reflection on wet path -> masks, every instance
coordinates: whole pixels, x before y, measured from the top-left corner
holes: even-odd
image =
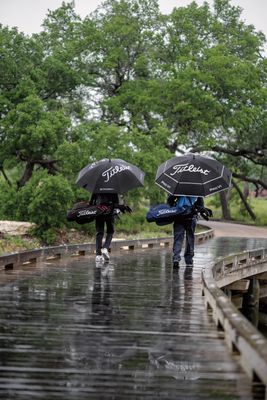
[[[0,302],[1,327],[0,394],[1,399],[134,399],[252,399],[248,379],[228,351],[222,336],[217,330],[205,309],[201,291],[201,269],[217,257],[248,248],[267,246],[264,240],[229,239],[219,238],[208,241],[196,248],[195,265],[194,269],[187,269],[182,265],[178,272],[171,269],[171,249],[166,249],[136,251],[113,255],[110,264],[97,268],[92,257],[69,258],[62,261],[57,265],[41,266],[35,275],[25,268],[25,276],[1,287]]]

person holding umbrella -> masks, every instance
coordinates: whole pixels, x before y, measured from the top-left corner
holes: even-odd
[[[164,190],[169,193],[168,204],[172,206],[180,206],[182,202],[190,207],[192,211],[185,215],[177,217],[174,223],[173,265],[176,269],[179,265],[180,255],[184,235],[186,232],[186,242],[184,255],[187,266],[193,266],[194,246],[194,235],[198,212],[205,220],[212,216],[212,211],[204,207],[204,203],[203,198],[227,189],[229,188],[231,180],[231,173],[227,168],[214,158],[194,153],[188,153],[181,156],[176,156],[166,161],[159,166],[156,174],[155,183]]]
[[[174,237],[173,248],[173,268],[178,268],[181,257],[181,252],[184,239],[184,235],[186,238],[184,256],[185,262],[187,267],[193,267],[195,229],[196,229],[198,213],[201,209],[202,214],[207,209],[210,217],[212,214],[211,210],[204,208],[204,203],[203,198],[199,197],[195,197],[179,196],[169,195],[167,201],[168,204],[172,207],[183,207],[188,206],[188,213],[183,214],[176,216],[173,225],[173,233]],[[206,219],[209,217],[207,215]]]
[[[116,210],[124,212],[132,212],[131,208],[126,205],[120,204],[119,195],[144,184],[144,172],[137,167],[121,159],[109,159],[105,158],[85,166],[79,173],[76,182],[77,185],[93,193],[90,200],[90,205],[93,205],[109,207],[111,210],[109,214],[96,217],[96,262],[109,261],[109,250],[112,240],[114,232],[114,222]],[[106,226],[106,237],[103,245],[103,243],[105,224]]]
[[[100,205],[110,207],[110,214],[97,216],[95,220],[96,234],[96,262],[109,261],[110,257],[109,254],[109,250],[112,240],[115,229],[114,228],[114,224],[116,209],[118,209],[123,212],[127,211],[131,212],[130,206],[125,206],[120,204],[119,197],[117,193],[93,193],[90,200],[89,205]],[[106,237],[103,245],[103,242],[105,226],[106,226]]]

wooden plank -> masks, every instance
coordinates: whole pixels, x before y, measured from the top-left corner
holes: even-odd
[[[231,290],[235,291],[246,292],[248,290],[250,282],[248,279],[241,279],[237,281],[232,283],[229,285],[225,286],[225,288]]]
[[[25,275],[18,276],[0,291],[0,315],[1,319],[0,346],[0,392],[3,399],[11,397],[17,400],[44,398],[71,400],[99,399],[132,399],[197,400],[253,399],[250,381],[239,363],[239,358],[230,353],[224,340],[224,333],[218,330],[211,317],[206,311],[205,301],[201,294],[201,271],[218,256],[225,254],[227,250],[225,244],[212,239],[196,247],[194,268],[187,269],[182,261],[179,270],[172,271],[172,248],[158,246],[156,250],[143,249],[119,253],[112,252],[110,264],[97,268],[92,254],[77,258],[68,257],[52,261],[53,268],[47,268],[45,263],[38,263],[35,270],[25,271]],[[240,248],[244,246],[243,239]]]
[[[259,297],[262,298],[263,298],[267,297],[267,285],[262,286],[262,285],[260,286],[260,290]]]
[[[233,295],[231,298],[232,303],[234,304],[237,309],[241,309],[243,305],[243,295]]]
[[[267,282],[267,272],[264,272],[259,274],[258,273],[257,278],[259,280],[266,280]]]

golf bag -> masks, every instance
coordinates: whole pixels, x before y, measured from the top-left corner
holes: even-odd
[[[161,204],[150,208],[146,216],[146,220],[149,222],[154,222],[158,225],[161,226],[173,223],[174,221],[180,219],[182,223],[186,219],[191,218],[196,214],[194,206],[194,202],[196,201],[196,197],[191,203],[186,202],[186,198],[184,199],[182,195],[180,200],[175,206],[171,207],[170,205],[166,204]]]
[[[108,215],[112,212],[112,208],[108,206],[104,205],[96,205],[94,206],[85,201],[80,201],[82,202],[75,203],[71,209],[67,211],[67,220],[71,222],[72,221],[74,221],[80,224],[90,223],[96,219],[96,217],[107,215]]]

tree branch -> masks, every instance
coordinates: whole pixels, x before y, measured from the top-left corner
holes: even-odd
[[[241,156],[249,160],[255,164],[267,166],[267,158],[266,160],[264,154],[260,153],[259,154],[256,150],[254,151],[247,150],[245,149],[233,150],[216,145],[211,148],[211,150],[221,153],[228,154],[237,157]],[[257,159],[259,160],[261,161],[257,161]]]
[[[246,176],[241,174],[233,173],[232,176],[243,181],[249,182],[255,184],[255,185],[257,188],[259,184],[261,186],[265,189],[267,189],[267,183],[259,179],[250,178]]]

